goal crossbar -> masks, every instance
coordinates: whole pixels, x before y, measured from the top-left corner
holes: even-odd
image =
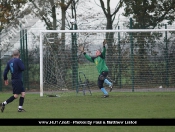
[[[122,30],[40,30],[40,36],[42,32],[43,33],[85,33],[86,32],[97,33],[112,32],[149,32],[153,31],[151,32],[166,31],[175,31],[175,29],[124,29]]]

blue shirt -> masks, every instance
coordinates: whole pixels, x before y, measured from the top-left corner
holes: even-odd
[[[11,77],[12,81],[14,79],[21,79],[22,81],[22,71],[26,70],[25,69],[23,62],[18,58],[13,58],[9,60],[4,71],[3,77],[4,75],[4,80],[5,80],[9,79],[7,77],[8,72],[10,71],[11,73]]]

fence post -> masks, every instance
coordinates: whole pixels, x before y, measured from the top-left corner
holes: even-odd
[[[133,46],[134,48],[133,44],[133,40],[132,31],[130,34],[130,40],[131,46],[130,44],[131,48],[130,46],[131,50],[130,56],[131,58],[130,57],[131,64],[131,73],[132,87],[132,92],[134,92],[134,63],[133,50]],[[132,25],[133,27],[132,23],[133,24],[132,22],[132,18],[130,18],[130,29],[132,29]]]
[[[75,33],[71,33],[72,39],[72,60],[73,64],[72,65],[72,82],[73,80],[72,85],[73,89],[75,89],[75,87],[77,91],[78,87],[78,69],[77,54],[77,34]],[[71,30],[77,30],[77,25],[78,24],[74,23],[73,22]]]
[[[22,37],[22,27],[20,25],[20,57],[23,61],[23,55],[22,46],[23,46],[22,43],[23,43],[22,40],[23,42]],[[23,78],[22,79],[23,81]]]
[[[1,60],[2,62],[1,53],[1,49],[0,51],[0,91],[2,91],[2,78],[1,65],[2,65]],[[0,46],[1,44],[1,30],[0,32]]]
[[[26,63],[26,59],[25,50],[25,33],[23,28],[22,31],[22,46],[23,58],[22,60],[25,66]],[[23,82],[25,89],[26,87],[26,74],[24,70],[23,75]]]
[[[25,50],[24,48],[25,52],[25,65],[26,79],[26,89],[27,87],[29,91],[29,75],[28,71],[29,73],[28,68],[28,63],[29,65],[28,60],[28,49],[27,36],[27,29],[25,29],[24,32],[25,36],[24,34],[25,38]]]
[[[24,36],[24,31],[21,26],[20,33],[20,55],[22,62],[23,60],[24,66],[25,64],[25,58],[24,45],[25,47],[24,42],[25,44],[24,39],[25,39]],[[25,81],[25,72],[23,72],[22,80],[24,85],[25,88],[26,79]]]
[[[121,84],[121,52],[120,39],[120,32],[118,32],[118,50],[119,56],[118,60],[119,64],[118,62],[119,68],[119,87],[121,88],[122,87]],[[118,26],[118,29],[120,29],[120,26]]]
[[[165,31],[165,42],[166,46],[165,50],[166,58],[165,56],[166,60],[165,58],[166,64],[166,85],[168,89],[169,85],[169,66],[168,53],[168,49],[167,36],[167,31]],[[165,24],[165,29],[167,29],[167,24]]]

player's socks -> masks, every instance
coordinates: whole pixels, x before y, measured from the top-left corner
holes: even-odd
[[[4,106],[8,103],[5,101],[1,104]]]
[[[18,106],[18,109],[22,109],[22,106]]]
[[[107,85],[111,86],[113,84],[107,79],[104,80],[104,81]]]
[[[101,88],[101,91],[105,94],[103,95],[108,95],[108,93],[105,88]]]
[[[15,98],[16,97],[12,96],[10,98],[6,100],[6,102],[7,104],[13,101]]]
[[[20,97],[19,102],[19,106],[23,106],[24,101],[24,97]]]

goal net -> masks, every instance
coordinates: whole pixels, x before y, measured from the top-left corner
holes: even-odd
[[[105,56],[106,63],[109,69],[108,79],[112,81],[114,86],[114,90],[120,89],[134,91],[147,89],[152,90],[163,88],[174,88],[175,84],[175,70],[174,72],[175,64],[175,47],[174,43],[175,29],[141,29],[136,30],[131,30],[44,30],[40,31],[40,97],[47,92],[55,93],[55,91],[64,90],[76,90],[77,94],[80,90],[84,90],[95,89],[99,89],[97,85],[97,80],[99,73],[98,73],[94,63],[92,63],[85,59],[84,55],[79,51],[79,47],[83,46],[86,53],[90,56],[95,56],[95,51],[98,49],[103,50],[103,40],[106,39],[107,40],[106,51],[106,58]]]

